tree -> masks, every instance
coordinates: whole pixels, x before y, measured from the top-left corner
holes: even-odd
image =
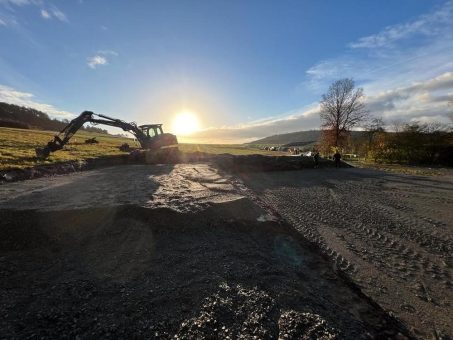
[[[448,114],[451,121],[452,120],[453,122],[453,112],[449,112]],[[453,100],[449,101],[448,105],[452,107],[453,107]]]
[[[385,124],[382,118],[373,118],[365,124],[364,128],[368,139],[368,149],[370,150],[375,136],[380,133],[385,132]]]
[[[320,115],[322,123],[323,130],[327,130],[332,136],[333,146],[337,147],[340,146],[341,141],[350,130],[364,121],[367,117],[368,113],[362,100],[364,95],[362,88],[354,89],[355,85],[352,79],[347,78],[338,80],[331,84],[327,93],[322,95]]]

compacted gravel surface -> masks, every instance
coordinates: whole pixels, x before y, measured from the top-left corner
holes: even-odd
[[[174,166],[128,166],[108,168],[77,174],[9,184],[1,187],[0,210],[0,338],[35,339],[163,338],[190,339],[215,338],[228,339],[343,339],[402,338],[409,333],[405,327],[366,296],[341,272],[336,271],[328,257],[324,256],[300,233],[265,206],[261,199],[237,180],[219,172],[208,164],[181,164]],[[425,281],[425,286],[434,302],[440,301]]]
[[[391,314],[400,319],[415,336],[422,338],[445,338],[453,334],[453,176],[429,177],[400,175],[362,169],[317,169],[301,171],[248,173],[242,175],[243,182],[271,209],[278,213],[324,254],[329,257],[334,266],[346,274],[363,292]]]

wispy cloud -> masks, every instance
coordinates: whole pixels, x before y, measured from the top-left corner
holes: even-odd
[[[445,29],[445,24],[450,24],[453,16],[453,1],[447,1],[444,5],[431,13],[423,15],[412,21],[400,24],[389,26],[379,33],[361,38],[357,41],[349,44],[349,47],[354,48],[375,48],[390,47],[398,41],[409,38],[416,35],[430,36],[438,34]]]
[[[453,70],[453,61],[451,57],[453,53],[453,0],[446,2],[439,8],[412,21],[387,27],[376,34],[361,38],[357,41],[350,44],[343,54],[318,62],[306,71],[306,80],[301,83],[300,87],[318,94],[322,91],[334,80],[345,77],[353,77],[369,91],[373,92],[389,88],[404,86],[415,81],[432,78],[440,74]]]
[[[68,22],[68,20],[65,14],[59,9],[55,6],[51,6],[50,11],[52,13],[53,17],[59,20],[60,21],[64,22]]]
[[[186,139],[191,142],[210,143],[243,143],[252,141],[264,137],[272,135],[299,131],[303,130],[318,129],[320,124],[319,119],[319,106],[316,102],[303,108],[291,111],[277,117],[272,117],[243,124],[239,124],[234,126],[212,127],[198,132]]]
[[[400,87],[380,92],[372,95],[368,95],[364,100],[368,109],[376,116],[381,117],[389,124],[393,121],[420,122],[434,122],[449,123],[448,115],[451,109],[448,104],[453,98],[453,72],[448,72],[421,82],[416,82],[404,87]],[[240,143],[248,142],[271,135],[314,129],[319,129],[320,124],[319,113],[319,106],[316,102],[306,107],[284,114],[280,116],[238,125],[215,128],[208,128],[193,135],[188,141],[193,142],[216,143]]]
[[[448,122],[448,101],[453,99],[453,39],[453,1],[449,0],[434,10],[411,21],[387,27],[376,34],[364,37],[348,45],[344,53],[332,58],[320,61],[306,71],[306,79],[298,87],[317,96],[325,92],[332,81],[346,77],[352,77],[366,91],[369,110],[376,116],[382,116],[388,120],[423,121],[435,121]]]
[[[57,109],[52,105],[39,102],[34,99],[34,95],[30,93],[24,92],[19,91],[7,86],[0,85],[0,102],[4,102],[17,105],[36,109],[45,112],[54,117],[61,118],[71,118],[75,115],[66,111]]]
[[[40,13],[41,13],[41,16],[45,19],[50,19],[51,17],[50,13],[47,10],[43,9],[42,9]]]
[[[107,59],[104,57],[100,55],[95,55],[91,57],[88,57],[87,60],[87,64],[90,68],[94,69],[99,66],[102,65],[107,65],[108,63]]]
[[[87,58],[87,64],[90,68],[95,69],[99,66],[105,65],[109,65],[108,57],[111,56],[115,57],[118,56],[118,53],[112,50],[98,50],[95,55]]]
[[[35,6],[39,8],[39,13],[42,18],[48,20],[54,18],[62,22],[68,22],[68,18],[67,18],[66,14],[53,4],[48,4],[48,2],[44,0],[0,0],[0,5],[9,12],[9,16],[12,16],[12,14],[17,12],[15,8],[18,7],[31,6]],[[17,23],[17,19],[13,18],[15,19]]]
[[[0,0],[0,5],[7,6],[21,6],[33,4],[37,5],[40,1],[32,0]]]
[[[375,115],[383,117],[388,120],[429,121],[436,121],[448,123],[447,115],[451,109],[448,104],[453,98],[453,72],[448,72],[422,82],[418,82],[405,87],[396,88],[382,92],[367,98],[368,107]]]

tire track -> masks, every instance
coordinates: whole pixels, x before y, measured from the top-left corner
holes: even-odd
[[[425,182],[413,180],[409,177],[394,175],[381,177],[390,177],[391,181],[382,180],[379,176],[357,176],[345,171],[337,172],[335,176],[325,171],[306,172],[257,174],[244,178],[244,182],[257,192],[258,196],[291,224],[323,253],[330,257],[333,266],[347,274],[370,295],[390,310],[416,327],[429,321],[436,334],[453,334],[453,328],[449,324],[448,315],[452,315],[453,295],[453,230],[450,222],[453,218],[453,213],[447,204],[453,201],[453,185],[432,181],[425,186]],[[442,194],[441,200],[438,193]]]

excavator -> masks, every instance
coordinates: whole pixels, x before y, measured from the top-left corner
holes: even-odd
[[[140,144],[141,148],[151,150],[156,150],[168,146],[177,145],[178,143],[176,136],[172,134],[163,132],[162,124],[153,124],[136,126],[138,125],[133,122],[130,123],[100,114],[96,114],[90,111],[84,111],[79,116],[74,119],[63,129],[44,147],[39,147],[35,149],[37,157],[44,159],[48,157],[50,153],[62,149],[68,142],[73,135],[87,122],[94,124],[101,124],[120,128],[124,131],[132,133]]]

